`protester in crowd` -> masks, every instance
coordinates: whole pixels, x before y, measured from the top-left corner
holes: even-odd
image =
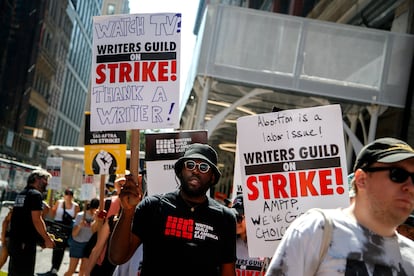
[[[414,241],[414,215],[410,215],[403,224],[399,225],[397,229],[398,232],[402,235]]]
[[[232,202],[231,199],[227,198],[226,197],[223,201],[224,205],[229,208],[233,207],[232,206]]]
[[[75,220],[72,232],[72,237],[69,241],[69,252],[70,260],[68,269],[64,276],[70,276],[74,274],[78,265],[80,259],[81,261],[78,276],[84,276],[85,267],[88,259],[85,255],[84,250],[87,244],[93,233],[91,227],[91,225],[94,219],[96,210],[99,208],[99,199],[95,198],[86,204],[86,210],[78,213]]]
[[[237,225],[236,226],[236,232],[237,236],[236,245],[236,253],[237,257],[236,264],[236,275],[264,275],[268,261],[268,258],[249,257],[247,239],[246,221],[245,216],[243,200],[243,195],[239,193],[235,198],[232,203],[232,210],[235,212]]]
[[[206,195],[207,191],[218,182],[221,174],[217,166],[217,153],[210,145],[196,143],[189,146],[182,157],[175,164],[175,173],[180,182],[179,190],[162,195],[148,196],[137,206],[142,196],[133,176],[128,176],[126,183],[122,188],[120,195],[122,207],[122,212],[119,220],[111,237],[109,254],[112,262],[116,264],[121,264],[127,262],[139,245],[143,243],[143,259],[141,275],[210,275],[235,276],[236,245],[236,225],[234,213],[228,208]]]
[[[45,221],[48,217],[50,212],[50,208],[51,209],[49,204],[48,204],[44,199],[42,203],[43,207],[42,216]]]
[[[12,207],[9,207],[9,211],[5,217],[4,218],[2,223],[1,238],[1,242],[0,261],[0,270],[6,262],[8,258],[9,255],[8,250],[8,243],[9,237],[10,225],[11,217],[13,209]]]
[[[108,260],[107,244],[121,207],[120,201],[118,195],[121,190],[122,185],[125,183],[126,179],[124,175],[118,175],[115,181],[114,180],[115,191],[111,197],[105,199],[104,210],[100,210],[98,215],[94,223],[98,233],[94,237],[96,241],[90,252],[89,259],[85,268],[85,275],[100,276],[111,276],[116,266]]]
[[[111,182],[107,182],[105,185],[105,194],[107,197],[112,196],[117,194],[116,188],[115,187],[115,183]]]
[[[349,194],[350,203],[352,204],[355,198],[355,183],[354,173],[350,173],[347,178],[348,182]]]
[[[76,216],[80,210],[79,204],[74,201],[74,194],[73,190],[68,188],[64,191],[64,195],[62,199],[57,200],[51,209],[51,214],[55,222],[66,225],[70,235],[72,231],[73,223]],[[52,257],[52,266],[50,271],[43,273],[37,274],[40,276],[57,276],[60,267],[63,260],[65,250],[67,247],[67,240],[62,241],[64,242],[58,244],[53,250]]]
[[[311,212],[296,219],[287,230],[276,250],[266,275],[414,275],[414,242],[399,234],[396,230],[399,225],[403,223],[414,209],[414,149],[404,142],[393,138],[380,138],[363,147],[357,157],[354,167],[354,177],[355,199],[348,208],[324,210],[325,215],[332,221],[331,238],[323,243],[325,221],[321,213]],[[321,244],[326,244],[325,249]],[[326,249],[326,253],[320,254]]]
[[[45,223],[42,216],[42,201],[43,197],[42,193],[45,192],[49,180],[52,176],[45,170],[33,170],[27,180],[27,186],[16,197],[10,224],[9,241],[9,251],[8,276],[33,276],[34,274],[36,255],[36,246],[38,242],[43,248],[52,248],[56,245],[47,232]]]

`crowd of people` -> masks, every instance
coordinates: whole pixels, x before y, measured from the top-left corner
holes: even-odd
[[[175,164],[174,168],[178,189],[165,194],[144,196],[138,186],[136,177],[128,174],[119,176],[115,179],[113,189],[100,210],[99,199],[93,199],[86,203],[83,212],[75,201],[73,190],[65,189],[63,198],[56,201],[47,213],[57,222],[63,224],[65,220],[72,220],[70,238],[61,245],[61,240],[48,231],[43,195],[51,176],[46,170],[34,170],[27,180],[27,186],[17,197],[14,205],[2,226],[1,241],[6,250],[1,252],[0,265],[4,264],[9,255],[8,276],[34,275],[36,256],[36,246],[53,249],[51,271],[39,275],[58,275],[64,252],[68,246],[70,261],[65,276],[73,275],[77,270],[79,275],[135,275],[139,269],[141,275],[219,275],[223,276],[252,275],[414,275],[414,215],[414,149],[403,141],[392,138],[379,138],[363,147],[357,156],[350,178],[352,198],[348,207],[305,212],[290,225],[271,258],[253,258],[249,257],[243,195],[236,195],[233,200],[223,204],[209,197],[207,193],[220,179],[221,173],[217,165],[217,152],[207,144],[192,143]],[[124,265],[130,262],[139,267],[131,270]]]

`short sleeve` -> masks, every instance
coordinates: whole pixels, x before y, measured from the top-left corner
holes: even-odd
[[[150,224],[154,219],[156,215],[160,212],[160,198],[153,196],[147,196],[139,203],[135,211],[132,227],[132,233],[138,236],[143,241],[148,235],[147,231],[151,229]],[[144,223],[138,223],[140,222],[146,222]]]
[[[304,275],[314,275],[315,271],[319,263],[319,255],[321,248],[324,224],[325,222],[323,216],[316,212],[311,213],[306,213],[295,220],[289,227],[278,246],[275,252],[266,274],[267,275],[284,275],[289,276]]]
[[[30,194],[28,195],[26,200],[27,200],[27,208],[28,206],[31,211],[42,211],[43,209],[43,201],[41,193],[35,190],[31,190]]]

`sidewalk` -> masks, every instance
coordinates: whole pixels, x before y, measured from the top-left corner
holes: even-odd
[[[49,271],[51,267],[52,249],[43,249],[40,247],[38,247],[37,250],[36,258],[35,273],[43,273]],[[65,255],[58,273],[59,276],[63,276],[66,271],[67,271],[69,263],[69,253],[68,248],[65,252]],[[6,272],[7,272],[8,268],[8,260],[5,265],[2,267],[1,271]],[[78,274],[73,274],[76,275]]]

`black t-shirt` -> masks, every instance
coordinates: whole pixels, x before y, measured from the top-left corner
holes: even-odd
[[[41,238],[34,226],[31,212],[37,210],[41,211],[43,207],[42,202],[42,194],[38,190],[31,188],[26,188],[18,194],[15,200],[13,211],[11,219],[10,230],[10,238],[16,241],[21,241],[27,243],[35,243],[41,239]]]
[[[132,229],[133,233],[140,237],[143,243],[143,262],[141,275],[196,275],[200,276],[205,275],[211,276],[218,275],[221,264],[235,262],[236,258],[236,224],[233,211],[210,198],[205,203],[194,208],[193,212],[179,195],[178,191],[160,196],[153,196],[147,197],[137,206]]]

